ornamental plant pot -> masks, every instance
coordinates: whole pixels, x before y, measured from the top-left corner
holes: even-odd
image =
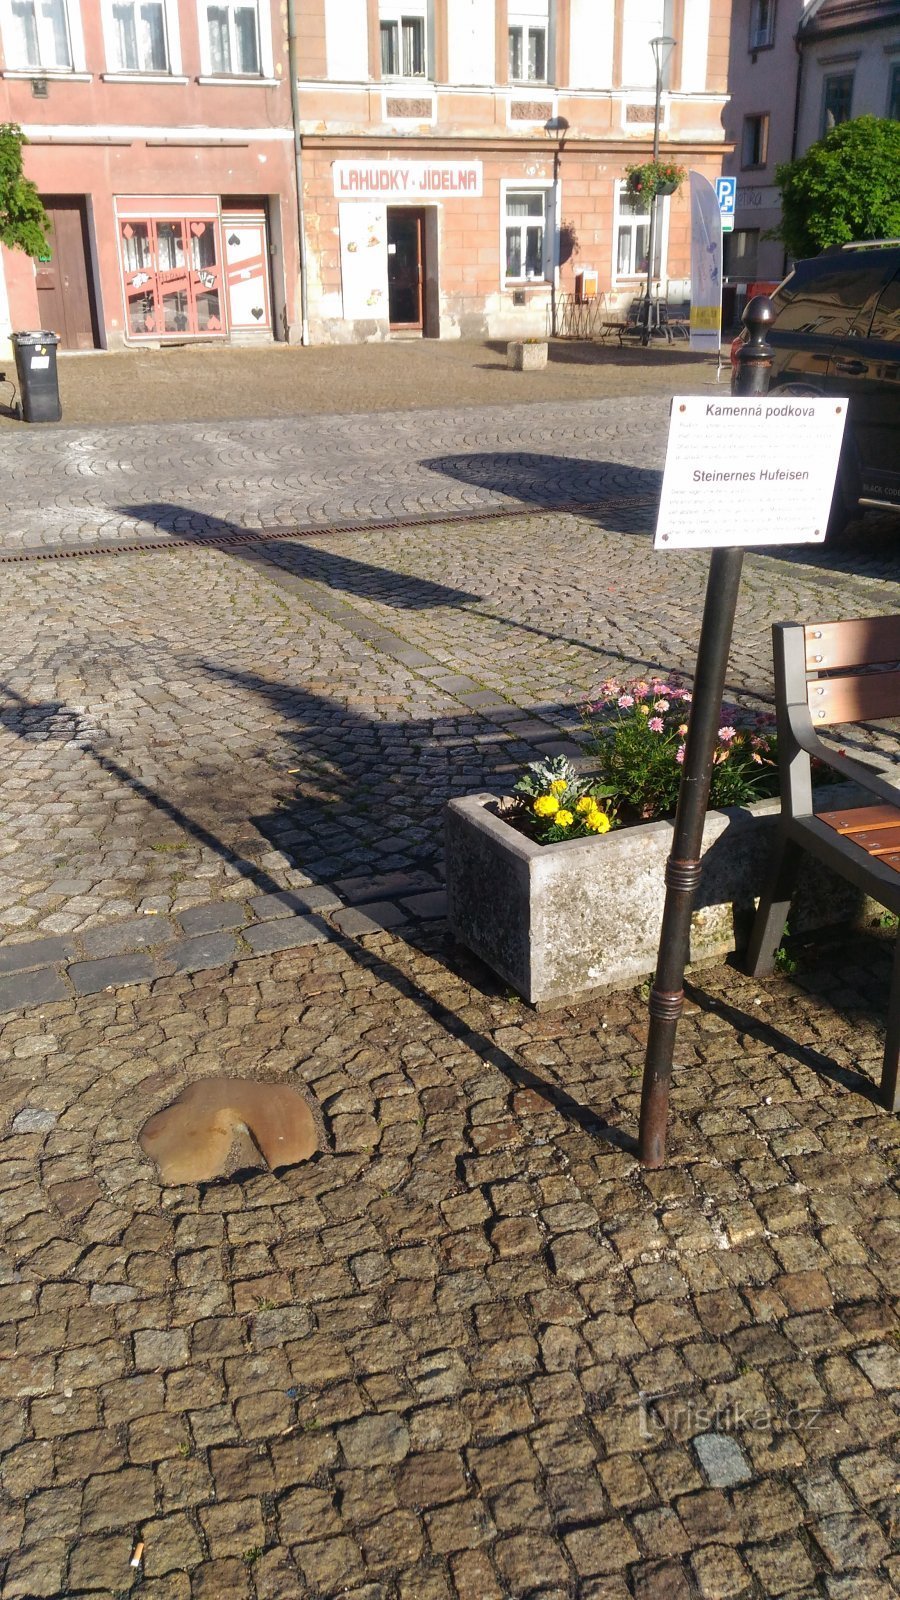
[[[658,183],[655,188],[655,194],[658,196],[669,196],[675,193],[678,187],[678,183],[673,181],[668,183],[662,182]]]
[[[584,998],[597,989],[628,985],[654,972],[665,893],[664,868],[672,846],[673,823],[660,821],[620,829],[598,836],[540,846],[502,819],[502,800],[483,792],[451,801],[444,812],[449,925],[454,935],[532,1005],[557,1005]],[[780,806],[778,798],[708,813],[703,837],[702,878],[692,922],[691,963],[716,960],[747,943],[755,904],[764,884]],[[808,862],[790,920],[794,933],[848,921],[871,922],[881,910],[817,863]],[[816,810],[858,803],[850,785],[816,789]]]
[[[539,340],[520,340],[507,343],[507,364],[509,369],[520,371],[530,371],[541,370],[546,367],[548,359],[548,342]]]

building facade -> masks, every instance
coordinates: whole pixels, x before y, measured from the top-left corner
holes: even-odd
[[[730,8],[728,0],[398,0],[313,0],[307,9],[319,31],[306,37],[300,87],[309,272],[309,319],[313,340],[355,340],[405,332],[436,337],[503,337],[546,333],[560,296],[573,291],[577,270],[595,272],[600,289],[636,290],[646,273],[650,221],[624,190],[625,167],[651,155],[655,105],[655,65],[650,40],[666,34],[675,38],[661,98],[661,146],[664,156],[713,176],[722,170]],[[691,272],[687,188],[661,205],[656,276],[683,279]]]
[[[171,342],[299,338],[304,314],[313,343],[402,336],[446,337],[544,334],[580,270],[595,273],[600,290],[635,291],[646,277],[650,221],[624,188],[626,166],[651,157],[656,83],[651,39],[673,37],[660,97],[660,155],[713,177],[723,169],[731,0],[296,0],[297,107],[291,108],[287,11],[281,0],[0,0],[0,120],[18,122],[27,133],[26,172],[36,183],[52,218],[49,258],[34,264],[19,253],[0,250],[0,327],[52,327],[71,350]],[[684,281],[691,272],[687,186],[661,203],[654,276]]]
[[[774,180],[777,165],[800,155],[838,123],[866,114],[900,119],[900,0],[734,0],[730,73],[731,97],[725,123],[730,147],[724,168],[738,178],[734,231],[726,241],[726,276],[733,280],[781,280],[787,265],[783,244],[765,236],[780,220],[780,196]]]
[[[260,0],[229,0],[215,5],[193,0],[0,0],[0,120],[17,122],[26,131],[25,169],[43,197],[52,225],[48,258],[33,264],[19,252],[2,250],[0,312],[14,328],[53,328],[65,349],[86,349],[165,341],[286,338],[299,321],[298,254],[292,137],[283,21]]]

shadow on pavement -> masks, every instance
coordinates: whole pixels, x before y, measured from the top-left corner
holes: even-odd
[[[280,575],[321,584],[330,589],[402,611],[425,611],[452,607],[521,632],[579,648],[640,672],[679,673],[679,669],[648,658],[626,654],[598,644],[490,610],[480,595],[330,552],[317,545],[314,537],[287,534],[281,539],[234,545],[224,553],[257,568],[264,565]],[[202,546],[221,538],[246,539],[249,529],[203,514],[204,529],[192,527],[193,516],[188,509],[162,501],[116,508],[124,515],[151,526],[156,532],[176,535]],[[598,629],[603,627],[603,615],[599,609],[596,618]],[[360,611],[360,623],[370,620]],[[533,714],[523,710],[522,717]]]
[[[514,1088],[533,1090],[570,1121],[617,1148],[636,1154],[635,1138],[610,1124],[597,1112],[575,1100],[563,1087],[524,1067],[486,1035],[472,1030],[471,1023],[429,992],[416,979],[379,953],[366,949],[339,934],[314,910],[303,915],[331,940],[339,939],[354,961],[363,968],[372,969],[399,994],[409,998],[450,1035],[459,1038],[487,1064],[500,1070]],[[78,737],[78,749],[97,764],[101,771],[150,805],[187,834],[236,867],[258,893],[283,893],[282,885],[251,861],[241,858],[211,830],[96,747],[83,732]],[[80,714],[60,702],[32,703],[5,684],[1,691],[15,703],[0,708],[0,723],[26,739],[71,742]],[[446,969],[487,994],[503,994],[505,988],[476,957],[464,951],[431,948],[427,935],[408,927],[402,935],[395,931],[391,937],[414,948],[424,949]],[[303,724],[298,741],[302,752],[304,738],[311,735],[317,746],[322,735],[308,721],[314,704],[319,704],[324,724],[334,719],[335,705],[321,697],[297,694],[294,708]],[[286,714],[283,688],[245,674],[228,674],[214,668],[216,676],[254,687],[260,694],[271,688],[280,710]],[[253,819],[264,834],[267,819]],[[275,830],[275,837],[283,843],[283,833]]]
[[[632,534],[649,532],[659,497],[663,474],[656,469],[529,451],[495,451],[449,454],[422,460],[421,467],[490,492],[521,501],[525,505],[547,509],[580,505],[608,530]]]

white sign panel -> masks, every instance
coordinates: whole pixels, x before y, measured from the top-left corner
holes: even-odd
[[[338,161],[333,163],[334,195],[340,199],[380,199],[390,203],[412,198],[433,200],[452,197],[477,198],[482,196],[483,169],[480,160],[466,161]]]
[[[847,400],[775,395],[759,397],[678,396],[673,399],[662,493],[654,544],[657,549],[782,545],[823,541],[831,504],[847,409]]]
[[[388,318],[388,291],[386,233],[387,229],[386,206],[373,204],[355,205],[346,204],[339,207],[343,312],[345,319],[359,319]]]

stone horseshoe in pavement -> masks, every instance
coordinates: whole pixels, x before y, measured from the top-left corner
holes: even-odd
[[[156,1163],[163,1185],[205,1183],[229,1170],[260,1166],[260,1156],[271,1169],[293,1165],[308,1158],[316,1151],[318,1142],[316,1126],[308,1104],[298,1092],[288,1086],[240,1079],[211,1078],[188,1085],[167,1108],[151,1116],[139,1132],[139,1146]]]

